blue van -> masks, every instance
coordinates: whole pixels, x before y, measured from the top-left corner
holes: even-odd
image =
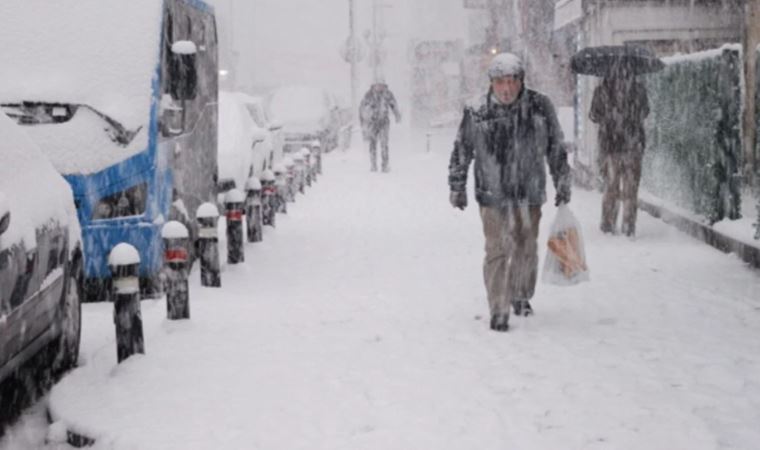
[[[0,108],[23,127],[72,187],[83,233],[85,300],[103,300],[111,281],[106,259],[111,249],[122,241],[137,247],[141,257],[140,285],[144,295],[159,293],[163,251],[160,229],[167,220],[182,220],[195,236],[195,211],[202,202],[214,201],[217,178],[218,65],[217,34],[213,8],[201,0],[3,0],[0,15],[0,60],[11,62],[0,70]]]

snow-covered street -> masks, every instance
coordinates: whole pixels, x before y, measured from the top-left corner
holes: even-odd
[[[453,130],[434,135],[429,154],[423,134],[408,135],[398,127],[392,129],[391,174],[370,173],[366,149],[357,137],[350,151],[326,154],[324,176],[265,232],[264,243],[246,244],[245,264],[225,267],[221,290],[200,287],[197,270],[191,281],[191,321],[167,322],[165,299],[143,301],[146,353],[117,366],[111,304],[84,304],[81,365],[56,386],[48,398],[53,416],[70,429],[94,437],[97,449],[501,449],[750,449],[760,447],[760,276],[733,256],[725,255],[642,212],[636,241],[599,232],[600,196],[575,188],[570,206],[582,222],[592,281],[574,287],[538,286],[532,318],[513,317],[508,334],[490,331],[482,276],[483,234],[471,188],[468,209],[463,213],[449,206],[446,180]],[[41,427],[40,421],[27,416],[0,441],[2,449],[39,448],[40,442],[29,443],[28,429]],[[541,256],[555,208],[550,202],[543,209]],[[69,448],[49,442],[46,448]],[[51,440],[62,431],[53,426]]]

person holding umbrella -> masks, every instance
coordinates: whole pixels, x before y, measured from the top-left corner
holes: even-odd
[[[642,162],[646,141],[643,122],[649,113],[648,95],[645,86],[632,74],[623,69],[604,78],[594,91],[589,117],[591,121],[599,124],[598,135],[599,151],[597,160],[604,185],[602,204],[601,230],[605,233],[615,233],[618,213],[621,203],[623,208],[621,232],[630,238],[635,235],[638,201],[638,192],[642,168]]]
[[[602,82],[594,89],[589,116],[591,121],[598,124],[598,149],[597,162],[603,182],[602,214],[600,228],[605,233],[616,233],[617,218],[621,203],[623,207],[621,232],[630,237],[635,236],[638,201],[638,192],[642,168],[642,161],[646,144],[644,121],[650,111],[646,87],[635,77],[640,74],[661,70],[665,65],[646,49],[630,46],[588,47],[574,56],[571,62],[573,70],[578,73],[602,76]]]
[[[542,206],[546,201],[547,163],[556,189],[555,205],[569,204],[571,194],[570,171],[562,133],[553,104],[547,96],[523,86],[525,71],[521,58],[511,53],[503,53],[494,57],[488,69],[490,88],[480,104],[465,109],[449,164],[450,203],[456,208],[464,210],[467,205],[466,185],[469,167],[474,159],[475,197],[479,205],[485,239],[485,253],[483,271],[491,317],[490,326],[492,330],[503,332],[509,329],[510,306],[518,316],[527,316],[533,313],[530,301],[534,294],[537,278],[538,254],[537,242]]]

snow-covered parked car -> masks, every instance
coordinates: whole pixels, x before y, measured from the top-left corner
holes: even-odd
[[[273,119],[267,110],[263,98],[242,93],[239,96],[245,105],[253,120],[257,126],[265,131],[266,137],[263,146],[272,148],[272,160],[269,168],[271,169],[275,163],[280,161],[283,156],[283,150],[284,140],[282,123]]]
[[[305,86],[287,86],[276,89],[269,99],[269,110],[274,118],[283,124],[284,140],[284,153],[299,151],[302,147],[311,145],[314,140],[320,140],[323,151],[327,152],[337,147],[339,131],[342,124],[340,109],[336,103],[335,97],[325,90],[320,88]]]
[[[252,176],[260,177],[261,173],[272,166],[275,156],[270,132],[258,126],[254,121],[244,101],[244,94],[233,92],[221,91],[219,95],[219,123],[218,168],[219,179],[218,184],[218,194],[220,198],[228,191],[235,188],[243,191],[248,178]]]
[[[45,352],[43,361],[50,365],[56,374],[75,366],[78,357],[81,325],[82,261],[81,231],[71,188],[22,129],[4,114],[0,114],[0,153],[2,160],[0,167],[0,382],[13,374],[23,365],[41,352]]]

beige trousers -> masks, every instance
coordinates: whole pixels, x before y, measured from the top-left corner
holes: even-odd
[[[622,233],[631,236],[635,235],[638,203],[638,193],[642,170],[642,152],[630,152],[611,153],[601,159],[600,169],[604,182],[604,192],[602,202],[602,210],[601,229],[605,232],[615,232],[618,214],[621,204],[623,209],[621,229]]]
[[[485,238],[485,255],[483,267],[484,278],[491,315],[509,314],[511,302],[518,300],[528,300],[532,298],[535,290],[538,266],[537,240],[541,215],[541,207],[529,207],[496,208],[481,207],[480,210]]]

